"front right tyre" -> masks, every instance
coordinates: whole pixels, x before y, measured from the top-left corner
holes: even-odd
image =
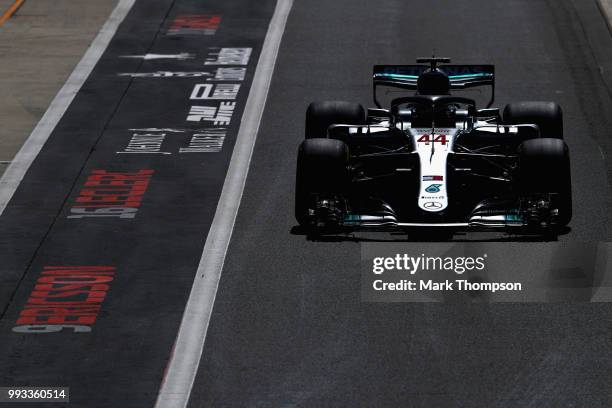
[[[516,178],[519,197],[531,197],[544,194],[552,197],[551,207],[558,209],[556,226],[565,226],[570,222],[572,215],[572,200],[570,163],[568,147],[564,141],[556,138],[538,138],[525,141],[518,148],[519,159]]]

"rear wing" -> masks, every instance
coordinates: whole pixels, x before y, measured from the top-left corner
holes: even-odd
[[[494,65],[442,65],[437,68],[449,77],[451,89],[464,89],[473,87],[491,85],[491,97],[488,103],[487,108],[493,104],[495,93],[495,84]],[[388,86],[406,89],[416,90],[418,77],[431,67],[424,65],[375,65],[373,72],[373,94],[375,103],[380,109],[381,105],[377,99],[377,86]]]

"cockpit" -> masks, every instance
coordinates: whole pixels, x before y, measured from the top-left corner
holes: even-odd
[[[395,98],[391,104],[391,114],[402,128],[410,127],[413,128],[454,128],[458,126],[465,127],[470,127],[476,112],[475,103],[472,99],[445,95],[416,95],[412,97]]]

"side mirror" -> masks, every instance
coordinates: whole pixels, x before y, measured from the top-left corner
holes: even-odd
[[[365,135],[369,134],[369,125],[352,125],[338,124],[330,125],[327,131],[327,134],[330,139],[335,139],[343,141],[347,141],[350,135],[357,136]]]
[[[385,109],[371,108],[367,108],[367,124],[374,124],[378,123],[382,121],[388,121],[393,123],[394,119],[393,114],[389,110]]]
[[[368,117],[372,117],[376,118],[387,119],[391,118],[392,116],[389,110],[385,109],[371,108],[367,108],[367,113]]]
[[[500,111],[499,108],[488,108],[486,109],[479,109],[477,112],[477,117],[480,118],[492,118],[501,119]]]

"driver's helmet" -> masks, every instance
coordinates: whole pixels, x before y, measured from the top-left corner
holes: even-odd
[[[448,76],[438,69],[432,70],[431,69],[422,73],[417,80],[417,91],[419,95],[448,95],[450,92],[450,82]]]

